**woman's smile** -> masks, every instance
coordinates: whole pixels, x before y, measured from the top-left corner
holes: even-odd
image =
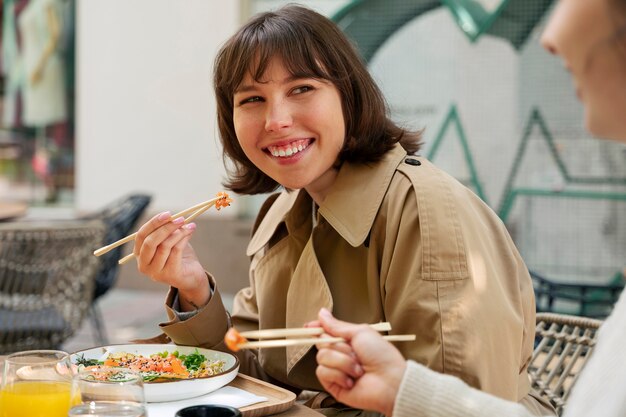
[[[305,151],[314,140],[312,139],[298,139],[289,141],[285,143],[281,143],[273,144],[265,148],[268,153],[275,157],[283,159],[292,157],[300,152]]]

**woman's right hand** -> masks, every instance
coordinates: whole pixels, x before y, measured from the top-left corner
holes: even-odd
[[[189,242],[196,227],[195,223],[184,224],[184,217],[172,219],[169,212],[164,212],[153,217],[139,229],[135,241],[134,253],[136,257],[139,271],[148,276],[154,281],[167,284],[178,289],[179,300],[183,311],[197,309],[205,305],[210,297],[210,288],[205,272]]]

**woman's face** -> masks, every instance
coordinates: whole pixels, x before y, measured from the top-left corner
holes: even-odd
[[[608,0],[560,0],[551,17],[541,39],[543,46],[549,51],[560,56],[573,78],[578,97],[584,105],[587,129],[594,135],[626,142],[626,52],[618,47],[612,38],[618,29],[616,22],[626,22],[626,16],[615,15],[619,12],[611,7]],[[624,38],[620,38],[618,42],[625,42]]]
[[[268,66],[260,83],[256,81],[248,74],[234,93],[233,121],[238,140],[245,154],[259,169],[286,188],[295,189],[305,188],[318,203],[322,202],[337,173],[333,166],[344,143],[345,127],[340,94],[337,88],[329,81],[310,78],[294,78],[287,70],[279,59],[274,58]]]

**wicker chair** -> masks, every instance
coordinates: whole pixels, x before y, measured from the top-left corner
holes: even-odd
[[[130,194],[114,201],[95,213],[82,217],[84,219],[100,219],[106,226],[106,233],[103,244],[106,245],[114,242],[132,233],[137,222],[151,201],[151,196],[144,194]],[[91,305],[89,314],[94,331],[96,342],[101,345],[108,345],[108,340],[100,311],[98,307],[98,299],[114,286],[119,272],[118,263],[124,247],[120,246],[100,257],[100,268],[95,280],[95,285],[93,295],[93,301]]]
[[[53,222],[13,222],[0,224],[0,354],[31,349],[56,349],[78,329],[91,304],[95,276],[100,264],[91,252],[103,242],[105,230],[104,224],[100,221],[73,220]]]
[[[571,389],[583,367],[591,355],[595,346],[597,334],[602,321],[595,319],[551,313],[537,313],[536,338],[537,343],[529,367],[532,388],[549,401],[556,409],[559,415],[561,415]]]

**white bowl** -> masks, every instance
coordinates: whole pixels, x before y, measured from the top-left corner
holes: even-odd
[[[196,349],[210,360],[224,360],[224,372],[212,376],[167,382],[144,382],[144,389],[147,402],[162,402],[186,399],[206,394],[216,390],[229,383],[236,377],[239,367],[238,359],[234,355],[224,352],[188,346],[181,346],[170,344],[125,344],[99,347],[74,352],[70,356],[71,362],[75,364],[80,354],[86,359],[92,359],[103,360],[109,353],[122,352],[146,356],[165,351],[172,352],[176,350],[181,354],[187,354],[194,353]]]

